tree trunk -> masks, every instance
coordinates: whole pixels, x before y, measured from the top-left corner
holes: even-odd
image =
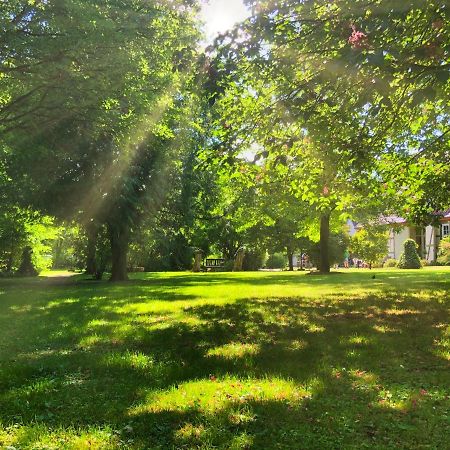
[[[10,253],[7,260],[6,272],[8,273],[12,272],[14,260],[13,254],[13,250],[11,249]]]
[[[293,271],[294,270],[293,261],[293,252],[288,249],[287,251],[288,261],[289,271]]]
[[[242,247],[237,250],[234,260],[233,269],[233,271],[242,271],[243,262],[245,253],[244,247],[243,249]]]
[[[88,238],[86,253],[86,268],[85,273],[89,275],[95,275],[97,270],[96,263],[96,248],[98,232],[98,228],[93,226],[87,226],[86,229],[87,238]]]
[[[108,225],[111,248],[111,260],[112,264],[110,281],[123,281],[128,280],[127,271],[127,255],[129,243],[129,230],[122,227],[116,227]]]
[[[323,212],[320,218],[320,245],[319,243],[320,251],[320,264],[319,268],[320,272],[325,273],[330,273],[329,248],[330,221],[330,212]]]
[[[202,260],[203,252],[199,250],[196,250],[194,253],[194,259],[193,272],[200,272],[201,270],[201,264]]]

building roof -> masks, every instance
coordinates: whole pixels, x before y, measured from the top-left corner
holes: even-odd
[[[380,216],[379,221],[380,224],[405,224],[406,222],[406,220],[405,219],[395,215],[390,215],[388,216]]]
[[[450,209],[449,209],[445,211],[444,210],[442,217],[442,219],[446,220],[450,220]]]
[[[394,215],[390,215],[386,216],[382,215],[379,219],[379,224],[392,225],[403,225],[407,223],[407,220],[401,217]],[[432,214],[434,216],[439,217],[441,222],[444,221],[450,221],[450,209],[443,211],[439,211]]]

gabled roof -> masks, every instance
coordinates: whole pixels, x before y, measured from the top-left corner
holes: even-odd
[[[407,220],[401,217],[394,215],[390,215],[386,216],[380,216],[379,220],[379,224],[392,225],[405,225],[407,222]],[[450,221],[450,209],[446,210],[433,213],[432,212],[432,216],[439,217],[441,222],[444,221]]]
[[[406,222],[407,221],[403,218],[399,217],[395,215],[390,215],[388,216],[380,216],[379,220],[379,224],[385,224],[383,225],[391,224],[395,225],[396,224],[405,224]]]
[[[442,219],[450,220],[450,209],[449,209],[445,211],[443,213]]]

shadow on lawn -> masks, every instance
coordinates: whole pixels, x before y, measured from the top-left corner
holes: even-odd
[[[165,273],[132,274],[129,281],[122,283],[122,286],[156,287],[161,286],[167,287],[168,283],[173,287],[180,287],[200,285],[233,284],[239,284],[257,286],[264,286],[282,284],[317,286],[335,286],[336,284],[360,286],[369,283],[381,285],[386,282],[392,286],[405,290],[415,290],[420,287],[429,288],[430,282],[430,273],[425,270],[421,271],[405,271],[401,273],[397,271],[372,271],[362,269],[358,271],[332,273],[328,275],[316,275],[312,277],[301,271],[275,273],[251,272],[231,273],[227,272],[190,274],[181,273],[167,278]],[[436,288],[440,288],[450,285],[449,272],[433,272],[433,283]],[[372,279],[375,274],[376,279]]]
[[[288,298],[277,300],[242,299],[225,305],[192,305],[178,311],[162,311],[140,314],[117,311],[118,306],[142,301],[142,294],[160,300],[192,300],[196,297],[167,290],[167,281],[139,280],[113,288],[105,284],[78,283],[73,286],[50,286],[27,301],[31,287],[17,288],[8,305],[3,298],[0,326],[9,340],[0,344],[0,423],[43,424],[50,430],[73,426],[83,429],[91,425],[110,426],[119,432],[115,439],[132,448],[195,448],[202,445],[257,449],[277,448],[408,447],[424,445],[432,441],[434,446],[444,448],[449,438],[445,412],[448,406],[449,363],[437,353],[450,315],[443,296],[425,302],[408,296],[409,281],[404,293],[395,292],[343,300],[329,296],[317,301]],[[25,435],[14,444],[30,447],[35,437]],[[292,275],[271,277],[271,283],[293,282]],[[251,390],[260,383],[269,383],[263,396]],[[184,276],[177,286],[198,282],[198,277]],[[233,278],[212,275],[210,281],[233,282]],[[287,382],[286,390],[276,391],[277,379]],[[215,409],[209,410],[205,398],[218,400]],[[174,400],[158,406],[162,394]],[[122,298],[131,285],[135,286],[129,298]],[[196,386],[201,392],[189,397]],[[248,383],[242,388],[234,386],[239,382]]]

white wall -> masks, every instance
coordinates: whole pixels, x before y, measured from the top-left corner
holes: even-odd
[[[389,257],[392,258],[398,259],[403,251],[403,244],[406,239],[413,237],[414,233],[410,227],[406,226],[400,229],[396,228],[396,229],[391,228],[389,231],[389,238],[388,249]],[[437,228],[430,225],[425,228],[425,256],[428,261],[434,261],[436,258],[436,248],[437,240],[436,236],[439,232]]]
[[[436,236],[437,228],[430,225],[426,227],[425,232],[425,247],[426,259],[429,261],[434,261],[436,258]]]
[[[390,231],[389,247],[388,248],[390,258],[399,259],[401,254],[403,250],[403,244],[405,240],[410,238],[410,232],[409,227],[405,227],[401,228],[394,228],[396,229],[391,228]]]

